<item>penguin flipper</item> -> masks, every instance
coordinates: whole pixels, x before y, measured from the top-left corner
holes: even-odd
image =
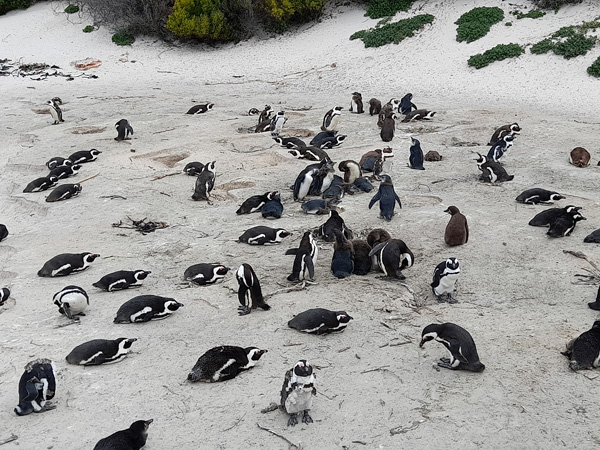
[[[296,255],[298,253],[299,249],[300,248],[291,248],[293,249],[288,249],[285,253],[285,255]]]
[[[244,285],[240,285],[238,291],[238,299],[239,303],[244,307],[248,307],[247,303],[246,296],[248,289],[248,287]]]
[[[37,385],[40,381],[35,377],[27,381],[25,389],[27,394],[26,394],[25,398],[21,399],[24,401],[28,401],[29,402],[35,400],[38,396],[38,390]]]
[[[374,204],[378,201],[379,201],[381,197],[381,193],[379,190],[373,197],[370,202],[369,205],[369,209],[371,209]]]
[[[369,253],[369,257],[370,257],[377,253],[385,247],[388,243],[389,242],[385,241],[378,244],[374,247],[373,247]]]
[[[397,194],[394,192],[395,201],[397,202],[400,208],[402,208],[402,205],[400,200]]]

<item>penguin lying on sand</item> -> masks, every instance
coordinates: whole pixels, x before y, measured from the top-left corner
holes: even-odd
[[[73,165],[73,162],[67,158],[59,157],[51,157],[45,164],[48,169],[51,170],[59,166],[66,165],[71,166],[69,165]]]
[[[569,215],[573,216],[577,215],[582,208],[571,205],[568,205],[563,208],[553,208],[547,209],[537,214],[527,223],[531,226],[547,227],[558,217],[562,215]]]
[[[201,114],[205,113],[212,110],[215,105],[212,103],[205,103],[207,104],[202,104],[196,105],[192,107],[188,110],[186,114],[194,115]]]
[[[335,230],[339,231],[348,239],[352,239],[353,235],[352,231],[348,228],[347,228],[343,219],[336,210],[331,210],[330,215],[328,219],[324,224],[319,227],[318,231],[318,235],[328,242],[332,242],[336,239],[335,234]]]
[[[199,176],[202,171],[205,165],[199,162],[190,162],[188,163],[187,163],[183,170],[183,172],[187,174],[189,176]]]
[[[261,214],[263,218],[268,219],[278,219],[282,217],[284,209],[281,199],[280,194],[277,192],[268,200],[264,204],[261,209]]]
[[[80,184],[64,184],[58,186],[53,190],[50,193],[45,200],[47,202],[55,202],[69,199],[76,196],[81,192],[82,188]]]
[[[108,274],[103,277],[97,282],[92,285],[109,292],[126,289],[130,287],[137,287],[141,286],[142,282],[152,272],[143,270],[138,270],[134,271],[119,271]]]
[[[584,243],[600,243],[600,229],[598,229],[587,235],[584,239]]]
[[[343,332],[352,318],[349,314],[344,311],[332,311],[322,308],[314,308],[300,313],[288,322],[289,327],[306,333],[319,335],[337,332]]]
[[[248,214],[260,211],[264,204],[268,201],[273,199],[275,195],[277,195],[279,191],[270,191],[272,192],[267,192],[261,195],[255,195],[250,197],[243,202],[236,212],[237,215]]]
[[[190,281],[201,286],[214,283],[219,280],[223,279],[230,269],[227,267],[218,263],[201,263],[190,266],[184,271],[184,280]]]
[[[11,294],[11,292],[8,288],[4,287],[0,289],[0,306],[4,305],[4,304],[9,298]]]
[[[550,222],[549,228],[546,234],[550,237],[562,237],[569,236],[575,228],[577,222],[583,220],[588,220],[576,211],[572,210],[570,213],[564,214],[560,214]]]
[[[541,188],[533,188],[524,191],[516,197],[516,201],[521,203],[528,204],[550,204],[555,201],[566,198],[557,192],[551,191]]]
[[[167,318],[175,311],[184,306],[183,304],[178,302],[172,298],[163,297],[154,295],[140,295],[129,300],[122,305],[117,312],[114,323],[130,323],[147,322],[151,320],[157,320]]]
[[[419,345],[420,348],[428,341],[435,340],[443,344],[451,354],[451,358],[440,358],[440,362],[436,363],[441,367],[456,370],[465,370],[475,372],[482,372],[486,367],[480,362],[476,347],[472,337],[468,331],[458,325],[451,323],[444,323],[442,324],[431,324],[425,327],[422,332],[422,339]]]
[[[92,149],[88,151],[79,151],[75,152],[69,156],[68,160],[72,162],[72,165],[75,165],[95,161],[102,152],[96,149]]]
[[[514,175],[509,175],[503,167],[498,163],[493,161],[489,158],[480,154],[478,159],[476,159],[478,168],[482,171],[479,179],[484,182],[494,183],[495,182],[499,182],[510,181],[514,179]]]
[[[236,278],[239,284],[238,293],[238,299],[241,306],[238,307],[238,315],[246,315],[251,313],[252,309],[255,309],[259,307],[265,311],[270,309],[270,306],[264,302],[264,300],[261,288],[260,283],[252,267],[248,263],[243,263],[238,269],[236,273]]]
[[[187,377],[188,381],[195,382],[199,381],[208,382],[216,382],[229,380],[235,378],[238,374],[255,366],[258,361],[268,350],[261,350],[256,347],[250,347],[244,348],[236,346],[221,346],[208,349],[198,360]]]
[[[98,441],[93,450],[139,450],[146,445],[149,425],[153,422],[153,418],[148,420],[139,420],[131,424],[129,428],[125,430],[118,431],[109,436]]]
[[[312,200],[305,202],[301,205],[301,209],[307,214],[311,214],[322,215],[327,214],[340,203],[340,200],[335,199],[331,199],[323,200],[320,199]]]
[[[54,176],[50,176],[48,177],[44,177],[38,178],[32,181],[24,188],[23,193],[40,192],[48,189],[56,185],[58,181],[58,178]]]
[[[88,268],[93,261],[101,255],[90,253],[84,253],[76,254],[64,253],[56,256],[47,261],[41,269],[37,273],[38,276],[43,277],[51,277],[64,276],[78,271],[82,271]]]
[[[276,229],[264,226],[257,226],[247,230],[239,237],[238,242],[244,242],[253,245],[264,245],[279,244],[282,242],[283,238],[289,236],[291,233],[282,228],[278,228]]]
[[[303,423],[308,424],[314,421],[308,413],[312,406],[312,396],[316,396],[315,377],[312,366],[305,360],[299,360],[295,366],[286,372],[281,392],[281,408],[285,410],[289,415],[288,426],[295,426],[298,422],[296,414],[302,412],[302,419]]]
[[[99,339],[92,340],[81,344],[77,346],[66,356],[66,360],[69,364],[85,366],[107,364],[122,361],[126,356],[133,343],[138,340],[135,338],[119,338],[114,340]]]
[[[600,367],[600,321],[595,321],[591,329],[583,333],[576,338],[570,341],[567,345],[566,351],[561,353],[570,359],[569,367],[574,371],[593,368]]]
[[[53,362],[48,359],[38,359],[28,363],[25,367],[25,371],[22,375],[19,382],[19,403],[13,411],[19,416],[27,415],[33,412],[39,413],[55,409],[57,407],[48,403],[55,395],[56,387],[55,368]]]

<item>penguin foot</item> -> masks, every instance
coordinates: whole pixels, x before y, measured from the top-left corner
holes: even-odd
[[[51,404],[50,402],[46,402],[46,403],[39,411],[35,411],[39,413],[56,409],[56,405]]]
[[[459,301],[455,299],[450,295],[452,294],[448,294],[447,297],[446,301],[451,304],[459,303],[457,302]]]
[[[438,302],[438,303],[442,303],[446,301],[446,299],[441,295],[437,296],[436,297],[436,298]]]
[[[444,368],[450,369],[454,369],[447,358],[442,358],[442,360],[448,360],[448,362],[443,362],[445,361],[439,362],[437,364],[438,366]]]
[[[303,418],[302,419],[303,423],[307,424],[312,423],[313,423],[313,419],[311,417],[308,412],[308,410],[305,410],[303,414]]]
[[[246,315],[251,313],[251,309],[249,307],[245,306],[241,306],[239,307],[238,308],[238,314],[241,316]]]
[[[600,303],[599,301],[595,301],[597,302],[588,303],[589,308],[590,308],[594,310],[600,310]]]
[[[293,426],[297,425],[298,421],[297,418],[296,413],[290,413],[289,416],[288,422],[288,426]]]

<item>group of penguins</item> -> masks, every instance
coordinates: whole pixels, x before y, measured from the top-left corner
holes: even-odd
[[[294,256],[291,273],[287,278],[290,282],[313,283],[319,248],[316,238],[335,243],[330,272],[337,278],[366,274],[377,269],[390,279],[404,280],[403,270],[414,265],[414,255],[405,243],[381,228],[372,229],[364,240],[354,239],[353,232],[345,224],[336,207],[344,196],[373,191],[372,181],[379,181],[379,187],[369,203],[369,209],[379,202],[380,218],[391,221],[396,204],[402,206],[389,175],[383,174],[384,162],[395,155],[390,147],[366,152],[359,161],[347,160],[337,164],[343,176],[336,175],[333,162],[325,150],[341,145],[347,137],[338,132],[343,107],[335,106],[324,115],[320,132],[307,144],[297,137],[280,135],[287,120],[284,110],[274,114],[268,104],[262,111],[252,108],[248,115],[260,115],[255,132],[269,132],[276,143],[288,149],[291,156],[316,162],[302,170],[291,187],[294,201],[302,202],[301,209],[308,214],[329,214],[328,218],[318,229],[305,231],[297,248],[287,249],[286,254]],[[225,345],[209,349],[198,360],[187,377],[189,381],[215,382],[228,380],[255,366],[267,349]],[[441,343],[450,351],[450,358],[440,358],[438,365],[447,369],[481,372],[486,366],[480,362],[474,340],[468,331],[453,323],[429,324],[422,331],[420,346],[433,339]],[[56,391],[55,366],[49,359],[38,359],[28,363],[19,382],[19,403],[14,412],[23,415],[55,409],[50,402]],[[288,413],[288,426],[297,425],[299,416],[306,425],[313,421],[309,413],[316,392],[313,366],[302,358],[285,373],[279,406]],[[114,323],[135,323],[167,318],[184,305],[172,298],[150,295],[139,295],[125,302],[116,313]],[[511,147],[516,136],[521,130],[516,122],[498,128],[491,137],[489,154],[477,158],[481,181],[493,183],[513,180],[503,168],[501,159]],[[376,98],[369,101],[369,114],[378,116],[382,142],[390,142],[393,137],[397,115],[404,115],[402,122],[434,118],[435,112],[417,108],[412,102],[412,93],[400,99],[392,99],[383,106]],[[97,339],[77,345],[66,357],[67,363],[88,366],[121,361],[137,339],[120,338],[113,340]],[[302,332],[321,335],[343,331],[353,318],[346,312],[315,308],[296,314],[287,325]],[[68,158],[56,157],[46,162],[50,173],[29,183],[23,193],[46,191],[61,179],[77,174],[82,164],[94,161],[102,152],[94,150],[73,152]],[[569,343],[565,352],[572,371],[600,366],[600,321],[596,321],[591,328]],[[263,296],[259,279],[251,265],[243,262],[235,273],[238,284],[238,314],[246,315],[256,308],[270,309]],[[577,206],[570,205],[563,208],[551,208],[536,215],[528,224],[548,227],[549,237],[569,236],[579,220],[585,220]],[[96,443],[95,450],[137,450],[145,445],[151,420],[137,420],[127,429],[116,432]],[[39,277],[64,276],[87,269],[100,255],[86,252],[78,254],[60,254],[46,262],[38,272]],[[460,271],[459,261],[452,257],[435,266],[431,288],[438,301],[456,303],[453,294]],[[269,220],[282,217],[284,207],[278,190],[247,198],[236,211],[237,215],[258,213]],[[70,284],[54,295],[53,300],[60,312],[71,320],[78,320],[89,304],[89,296],[83,288]],[[191,162],[182,170],[188,175],[196,177],[193,200],[209,202],[216,176],[216,160],[206,164]],[[151,272],[143,270],[123,271],[106,274],[92,286],[109,292],[140,286]],[[231,269],[219,263],[201,263],[187,267],[183,278],[199,286],[214,284],[225,277]],[[450,246],[462,245],[468,242],[469,234],[467,219],[455,205],[445,211],[451,215],[444,234],[446,244]],[[237,241],[253,245],[280,244],[290,233],[283,229],[260,225],[246,230]],[[566,198],[559,193],[534,187],[518,195],[515,201],[528,204],[546,204]],[[409,168],[424,170],[423,161],[441,161],[443,157],[434,151],[424,155],[417,139],[411,138]],[[80,183],[59,185],[47,198],[49,202],[70,199],[81,191]],[[569,161],[580,168],[590,164],[589,151],[577,146],[571,153]],[[127,140],[134,130],[125,118],[116,123],[117,141]],[[56,97],[47,102],[55,125],[63,122],[60,98]],[[351,99],[350,113],[364,113],[361,93],[354,92]],[[213,102],[192,107],[186,114],[203,114],[213,109]],[[585,237],[585,242],[600,242],[600,229]],[[0,307],[10,295],[8,287],[0,290]],[[600,310],[600,288],[596,300],[588,305],[591,309]],[[8,236],[8,229],[0,224],[0,241]],[[310,195],[322,198],[305,201]]]

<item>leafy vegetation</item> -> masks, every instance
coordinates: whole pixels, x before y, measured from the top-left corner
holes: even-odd
[[[458,25],[456,41],[461,42],[465,41],[468,43],[472,42],[486,35],[494,24],[501,22],[504,18],[504,13],[502,9],[498,7],[479,7],[471,10],[460,17],[454,24]]]
[[[600,26],[600,22],[597,20],[582,23],[581,25],[575,25],[560,28],[549,37],[532,45],[530,50],[532,54],[543,54],[552,51],[557,55],[563,56],[566,59],[584,55],[595,46],[597,38],[594,36],[587,36],[588,31],[594,31]]]
[[[384,25],[373,29],[359,31],[350,36],[350,40],[358,39],[362,39],[366,48],[371,47],[377,47],[392,43],[397,44],[406,38],[414,36],[415,32],[421,29],[427,24],[431,24],[435,17],[427,13]]]
[[[34,3],[34,0],[0,0],[0,15],[3,15],[10,11],[18,9],[26,9]]]
[[[595,77],[600,77],[600,57],[596,59],[592,65],[587,68],[587,73]]]
[[[89,25],[85,27],[84,26],[83,31],[85,33],[89,33],[95,30],[94,26]]]
[[[130,33],[126,30],[121,30],[113,35],[112,38],[112,42],[113,42],[117,45],[121,46],[130,45],[135,41],[135,37]]]
[[[69,14],[73,14],[79,12],[79,6],[71,4],[69,4],[64,10],[65,13]]]
[[[488,50],[481,54],[477,54],[470,57],[468,61],[469,65],[479,69],[488,65],[495,61],[505,60],[504,59],[517,57],[524,53],[524,49],[520,45],[511,43],[512,44],[500,44]]]
[[[534,54],[544,54],[553,49],[553,41],[549,38],[547,38],[533,45],[530,49],[531,53]]]
[[[515,15],[517,19],[521,19],[528,18],[535,19],[543,17],[546,13],[538,10],[532,10],[527,13],[521,13],[523,12],[516,10],[518,11],[513,11],[511,14]]]
[[[393,16],[400,11],[408,11],[411,7],[414,1],[415,0],[370,0],[369,2],[368,9],[365,15],[373,19],[389,16]]]
[[[582,0],[531,0],[534,5],[539,8],[545,9],[549,9],[558,10],[562,6],[569,4],[577,4],[582,2]]]

